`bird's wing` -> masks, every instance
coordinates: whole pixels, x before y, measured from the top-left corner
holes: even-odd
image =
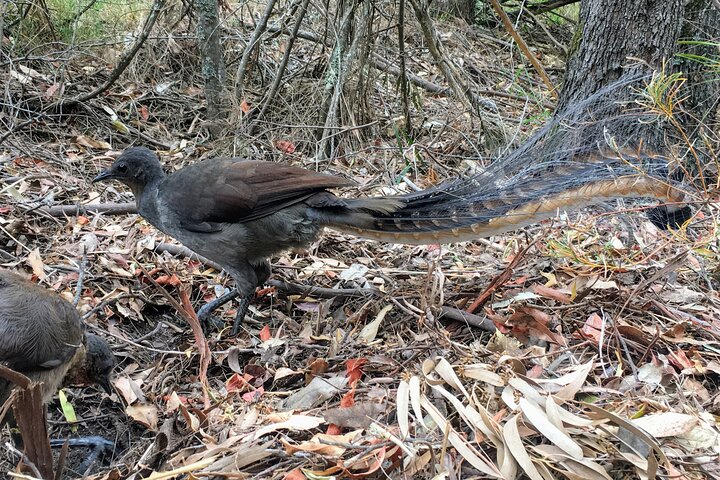
[[[178,218],[182,219],[183,227],[192,231],[205,232],[218,231],[223,223],[247,222],[270,215],[286,207],[301,202],[316,193],[329,188],[349,185],[353,183],[342,178],[278,163],[237,159],[213,159],[188,166],[168,176],[161,186],[158,196],[167,208],[173,210]]]

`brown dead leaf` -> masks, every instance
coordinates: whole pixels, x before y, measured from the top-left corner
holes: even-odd
[[[136,421],[153,431],[157,431],[158,415],[156,407],[152,404],[137,404],[133,405],[129,405],[126,409],[127,414]]]
[[[372,420],[385,411],[385,405],[372,402],[362,402],[349,407],[341,408],[331,408],[322,413],[327,422],[343,427],[350,428],[367,428],[372,422]]]
[[[40,280],[44,280],[46,276],[44,272],[44,264],[40,255],[39,248],[36,248],[29,253],[26,259],[27,262],[31,267],[35,276]]]
[[[329,435],[320,433],[313,436],[309,441],[305,441],[295,445],[285,440],[281,440],[288,455],[292,455],[300,451],[305,452],[310,452],[329,457],[336,458],[341,456],[346,451],[346,447],[338,445],[352,443],[362,430],[356,430],[343,435]]]
[[[572,302],[571,298],[567,295],[555,289],[547,287],[544,285],[538,284],[534,284],[531,289],[534,293],[543,297],[548,298],[555,300],[560,303],[564,304],[568,304]]]
[[[85,135],[79,135],[72,138],[71,141],[76,144],[84,147],[96,149],[101,149],[108,150],[112,148],[110,144],[104,141],[99,140],[89,137]]]

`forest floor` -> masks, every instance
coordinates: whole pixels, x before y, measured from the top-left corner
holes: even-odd
[[[720,478],[720,393],[720,250],[716,207],[704,207],[691,225],[678,231],[659,231],[639,212],[625,212],[625,203],[556,218],[511,234],[455,245],[408,246],[369,242],[329,230],[305,252],[289,252],[273,260],[273,282],[260,289],[238,337],[228,334],[236,304],[228,304],[217,314],[229,328],[208,333],[209,357],[201,353],[204,340],[191,330],[188,307],[176,308],[185,293],[193,310],[233,288],[233,280],[204,263],[176,252],[177,243],[134,214],[49,214],[48,208],[66,205],[131,202],[133,196],[119,185],[99,186],[89,182],[125,145],[147,143],[147,136],[177,145],[161,151],[164,164],[174,168],[233,149],[231,139],[217,147],[188,134],[187,121],[198,112],[200,85],[159,93],[153,85],[122,78],[98,104],[76,110],[59,122],[41,120],[13,134],[0,148],[0,208],[3,267],[25,271],[72,302],[81,276],[83,284],[78,307],[92,329],[111,341],[118,363],[111,397],[93,388],[65,388],[80,422],[67,423],[56,399],[48,407],[51,438],[101,434],[117,446],[87,473],[74,471],[86,452],[73,452],[66,468],[68,478],[119,479],[168,478],[515,478],[524,470],[536,478],[637,478],[640,471],[682,478]],[[422,125],[412,143],[399,148],[390,114],[374,141],[363,139],[321,169],[354,179],[361,187],[346,194],[383,194],[390,176],[407,164],[406,175],[421,188],[454,176],[474,161],[481,122],[458,114],[446,96],[424,94]],[[500,79],[488,87],[511,95],[496,99],[509,128],[521,139],[546,120],[553,98],[515,64],[517,57],[475,47],[478,36],[472,28],[448,21],[437,23],[451,52],[485,67],[531,79],[518,82],[534,93],[530,104]],[[318,167],[299,139],[279,135],[258,149],[271,158],[313,168]],[[125,113],[131,103],[145,123],[128,133],[116,130],[98,105]],[[42,70],[18,70],[24,92],[46,92],[53,82]],[[6,450],[0,469],[12,472],[17,461]],[[86,68],[73,64],[77,83],[90,82]],[[321,287],[303,294],[292,285]],[[560,60],[555,62],[554,80],[563,72]],[[475,316],[457,317],[474,304]],[[382,104],[381,88],[372,100]],[[423,157],[423,166],[406,160]]]

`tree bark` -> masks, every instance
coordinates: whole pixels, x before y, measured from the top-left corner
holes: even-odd
[[[717,49],[720,41],[720,6],[715,7],[711,0],[690,0],[685,9],[685,18],[679,49],[680,62],[678,67],[685,75],[688,80],[688,95],[685,101],[685,107],[692,114],[684,115],[683,123],[689,129],[691,138],[705,137],[715,151],[720,147],[720,82],[718,78],[718,71],[708,67],[707,61],[720,61],[720,54]]]
[[[204,87],[207,105],[207,119],[212,122],[224,117],[223,94],[225,78],[225,68],[221,43],[218,15],[218,0],[195,0],[195,5],[198,15],[197,35],[201,59],[201,73],[204,83]],[[213,129],[211,126],[211,134]]]
[[[661,68],[664,60],[669,59],[675,50],[681,32],[684,0],[581,0],[580,20],[569,58],[561,95],[556,111],[562,111],[568,106],[582,100],[621,77],[625,73],[637,72],[649,68]]]

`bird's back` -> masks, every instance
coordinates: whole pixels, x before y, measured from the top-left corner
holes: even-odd
[[[45,382],[46,397],[52,396],[57,389],[77,350],[82,345],[83,333],[81,319],[72,305],[53,292],[38,286],[15,274],[5,271],[0,271],[0,362],[36,381]],[[0,400],[6,399],[13,386],[0,382]]]

